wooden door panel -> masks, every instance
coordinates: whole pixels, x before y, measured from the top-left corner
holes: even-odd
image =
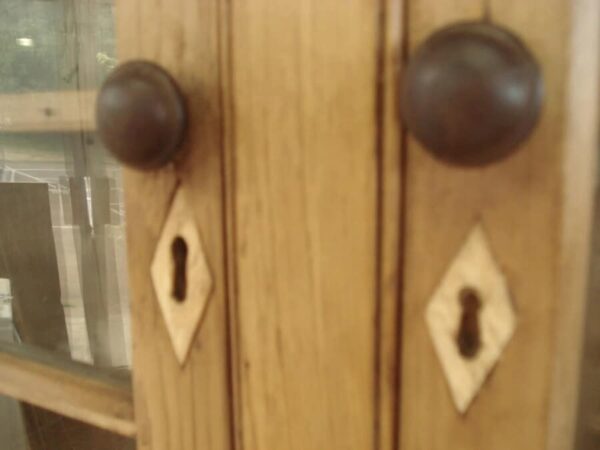
[[[139,1],[120,4],[122,58],[144,57],[161,63],[177,77],[189,101],[191,132],[185,144],[185,156],[166,169],[151,175],[128,172],[132,281],[134,292],[135,379],[138,432],[141,448],[211,447],[252,449],[399,448],[403,450],[447,448],[563,449],[572,447],[595,154],[596,106],[585,98],[597,94],[598,3],[593,0],[488,0],[430,0],[332,1],[156,1],[150,9]],[[432,158],[399,124],[396,103],[402,65],[417,45],[441,26],[464,20],[488,20],[515,32],[531,49],[541,66],[545,81],[544,108],[540,125],[515,155],[490,166],[467,169],[448,166]],[[457,414],[425,324],[424,313],[430,297],[468,233],[479,222],[485,231],[493,254],[508,282],[518,325],[497,366],[466,414]],[[217,285],[188,362],[181,366],[175,361],[149,279],[148,267],[175,189],[188,189]],[[138,202],[150,194],[153,203]]]
[[[545,83],[544,106],[541,121],[532,136],[513,156],[487,167],[467,168],[452,167],[436,160],[409,136],[406,148],[404,263],[400,443],[403,450],[456,448],[465,449],[572,449],[586,272],[592,194],[595,174],[597,107],[588,97],[597,98],[597,62],[598,2],[583,1],[446,1],[412,0],[408,2],[407,35],[411,50],[436,29],[457,21],[488,19],[515,32],[531,49],[541,65]],[[493,253],[507,279],[517,320],[516,330],[496,367],[466,414],[457,414],[423,317],[430,298],[470,230],[477,223],[483,224]]]

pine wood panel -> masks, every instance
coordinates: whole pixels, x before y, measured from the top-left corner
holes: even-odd
[[[168,70],[180,84],[189,110],[189,124],[182,157],[175,166],[151,173],[144,173],[127,170],[125,176],[130,278],[132,294],[133,383],[139,449],[172,450],[209,448],[216,450],[231,448],[227,361],[222,193],[221,121],[220,102],[218,19],[217,2],[213,0],[162,0],[149,3],[142,0],[117,0],[118,45],[120,61],[141,57],[157,62]],[[185,364],[181,367],[175,356],[155,295],[150,276],[150,265],[177,181],[191,193],[193,209],[214,281],[214,288],[202,323]]]
[[[407,147],[404,272],[400,433],[402,450],[459,448],[464,449],[569,449],[572,445],[582,308],[585,282],[596,145],[597,54],[598,3],[593,1],[537,0],[493,0],[488,4],[491,20],[516,32],[530,47],[542,66],[546,87],[544,109],[540,124],[529,141],[512,157],[486,168],[460,169],[436,161],[410,138]],[[517,317],[517,329],[495,370],[464,417],[456,412],[424,322],[424,310],[446,268],[476,221],[481,221],[488,233],[492,250],[507,277]],[[486,5],[480,0],[413,0],[409,1],[408,38],[412,49],[435,29],[455,21],[482,18]]]
[[[392,48],[388,49],[382,4],[369,2],[321,0],[273,2],[258,0],[250,2],[232,2],[229,6],[229,82],[225,90],[230,110],[227,131],[230,216],[235,220],[230,232],[235,301],[232,306],[238,447],[249,450],[288,449],[364,449],[376,446],[380,417],[389,422],[393,406],[378,395],[388,395],[394,384],[393,365],[380,359],[378,346],[381,338],[394,345],[387,315],[385,329],[382,333],[380,277],[387,279],[386,301],[395,302],[393,281],[389,280],[394,258],[386,256],[385,277],[379,261],[380,253],[378,235],[383,206],[379,203],[383,169],[398,177],[391,133],[385,143],[381,138],[381,115],[393,109],[380,89],[384,66],[386,80],[394,78]],[[392,166],[382,168],[383,147]],[[386,217],[393,217],[396,206],[389,203]],[[398,181],[389,179],[389,186],[396,190]],[[383,356],[394,358],[394,351]],[[389,428],[381,433],[394,434]]]

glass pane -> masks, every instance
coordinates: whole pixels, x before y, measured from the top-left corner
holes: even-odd
[[[128,301],[125,255],[123,192],[120,168],[100,144],[94,129],[93,108],[95,92],[104,77],[116,64],[113,13],[113,0],[3,0],[0,4],[0,159],[0,327],[0,339],[28,343],[99,366],[128,368],[130,364]]]
[[[0,442],[2,442],[2,448],[9,450],[135,450],[135,441],[50,412],[39,408],[35,408],[0,395]]]

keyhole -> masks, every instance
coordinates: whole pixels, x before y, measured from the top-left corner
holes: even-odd
[[[459,292],[459,300],[462,310],[461,320],[456,339],[460,354],[464,357],[470,359],[476,357],[481,345],[479,323],[479,311],[481,308],[481,300],[478,292],[474,288],[466,287]]]
[[[187,269],[187,263],[188,247],[186,241],[180,236],[176,236],[172,243],[171,249],[174,265],[172,296],[177,302],[182,302],[186,299],[187,283],[186,275]]]

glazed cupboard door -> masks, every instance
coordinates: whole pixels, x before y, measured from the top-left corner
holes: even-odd
[[[103,78],[116,65],[114,3],[107,0],[5,1],[0,4],[0,247],[0,417],[0,447],[13,450],[70,449],[135,449],[133,410],[130,375],[131,359],[129,300],[126,271],[125,219],[121,168],[99,141],[93,117],[95,94]]]
[[[164,450],[422,450],[588,450],[598,443],[596,306],[593,300],[596,233],[593,217],[597,174],[600,5],[596,0],[118,0],[2,0],[0,71],[0,210],[0,394],[0,415],[14,427],[1,429],[14,450],[68,448]]]

